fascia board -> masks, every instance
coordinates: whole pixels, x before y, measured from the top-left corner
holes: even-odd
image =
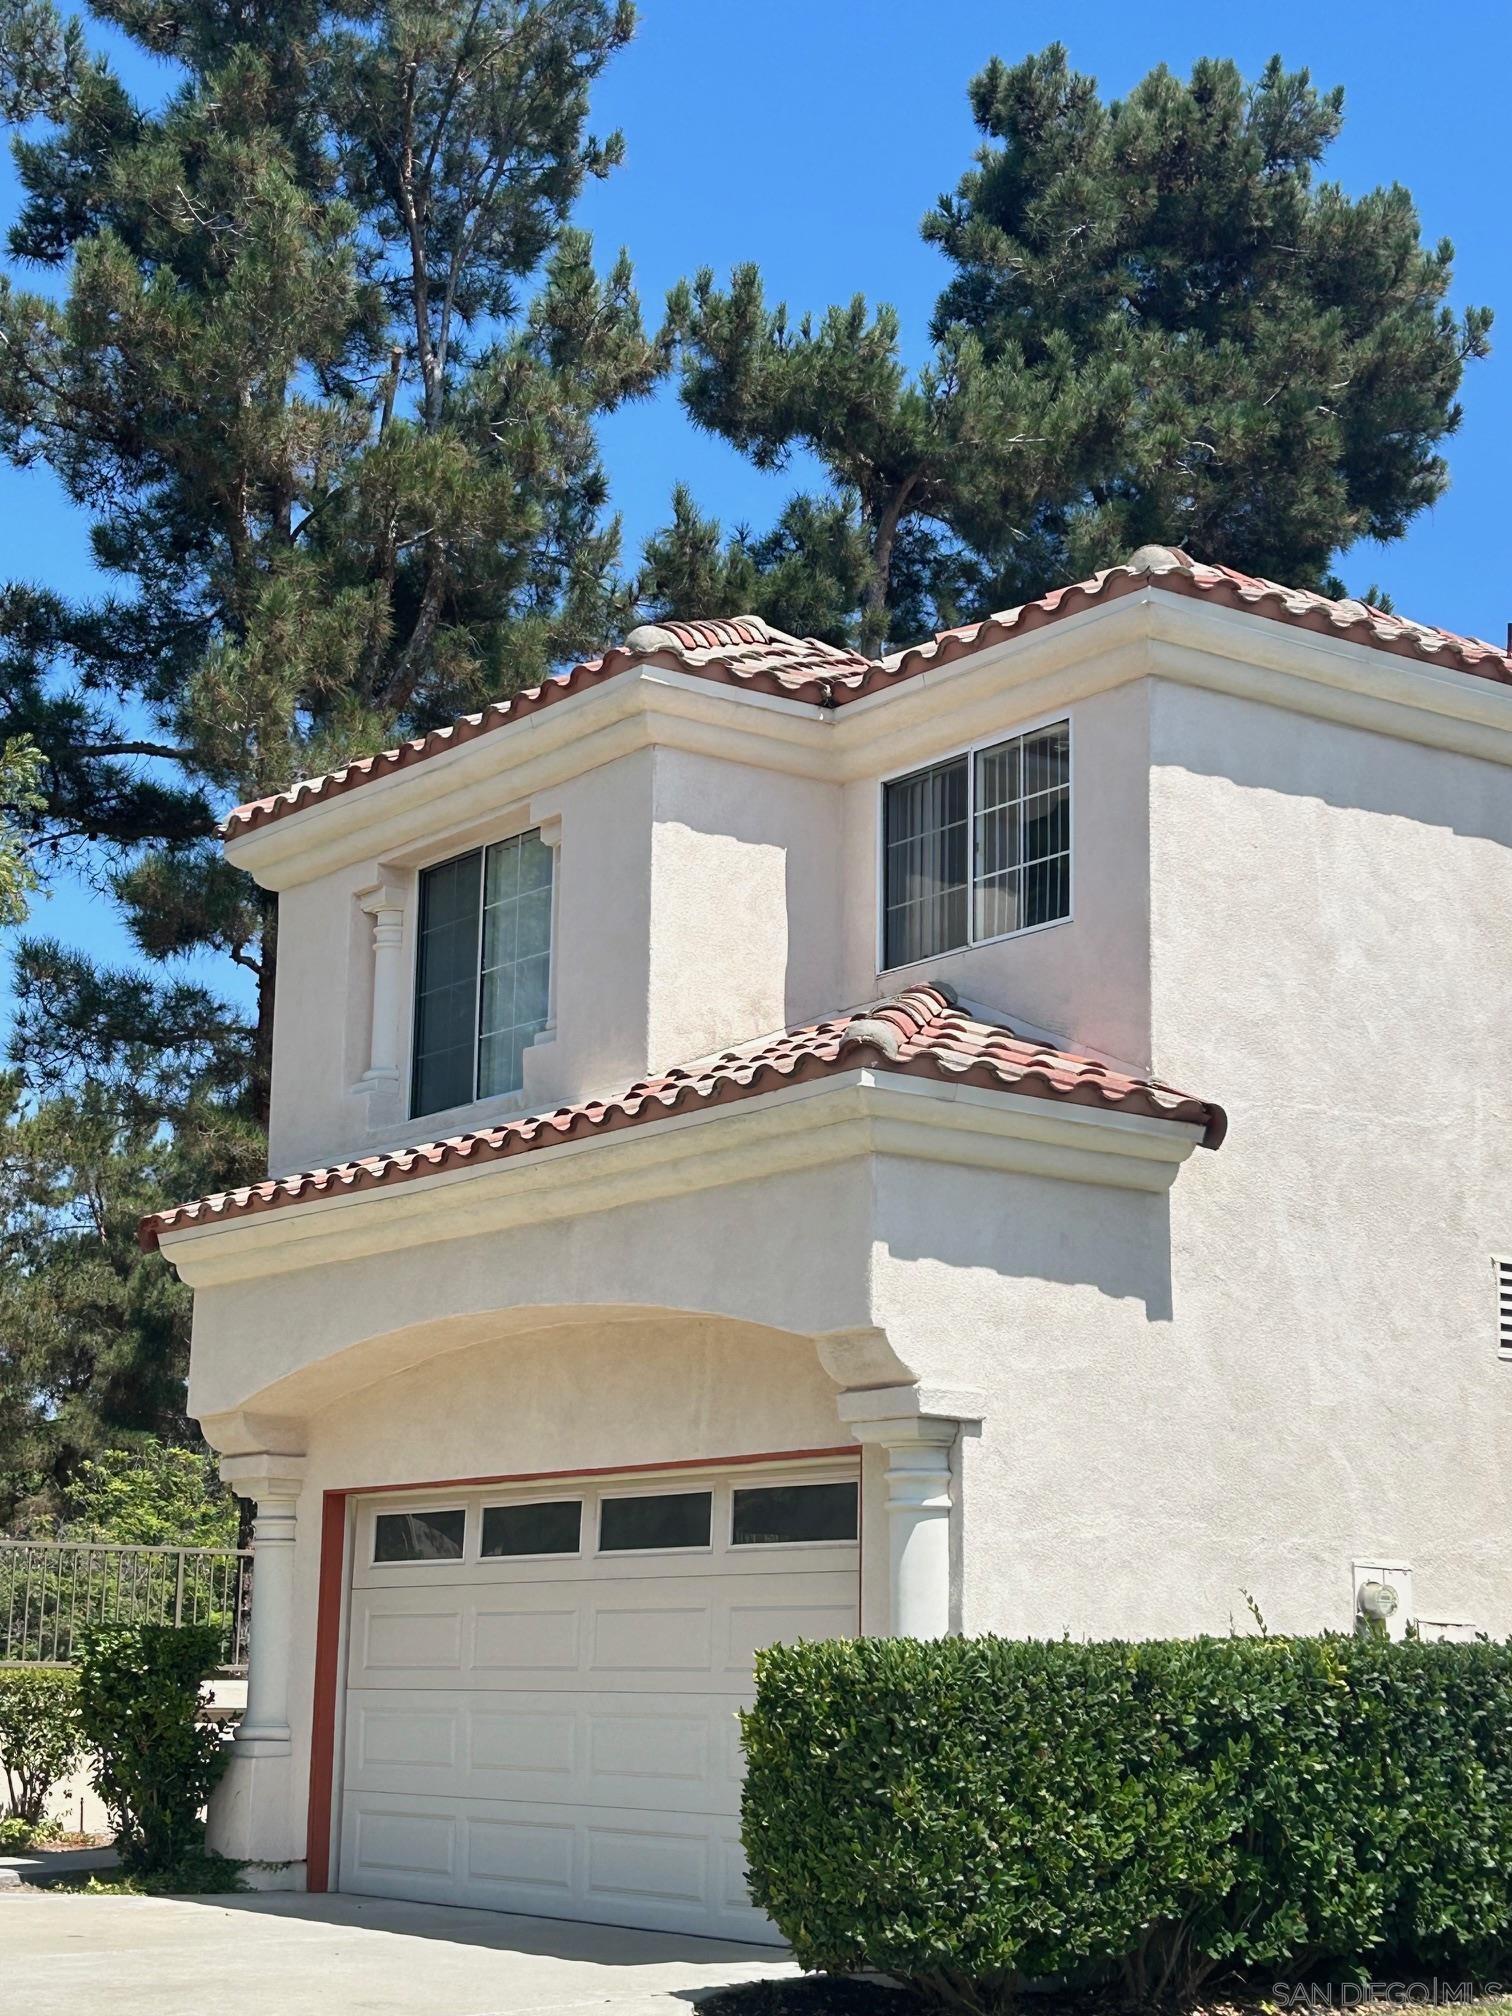
[[[1445,665],[1401,658],[1347,639],[1294,628],[1218,606],[1195,605],[1179,597],[1152,598],[1150,625],[1152,674],[1173,682],[1216,691],[1387,736],[1506,764],[1512,763],[1512,688]]]
[[[1139,678],[1150,677],[1257,701],[1289,711],[1497,762],[1512,764],[1512,688],[1452,667],[1408,658],[1248,612],[1164,592],[1156,583],[1100,609],[1088,609],[1052,627],[997,644],[838,709],[834,745],[836,773],[846,779],[885,773],[974,741],[1017,718],[1037,717]]]

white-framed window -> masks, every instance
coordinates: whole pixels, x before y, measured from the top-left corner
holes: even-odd
[[[523,1082],[523,1053],[549,1020],[553,855],[536,828],[425,869],[420,873],[411,1110],[416,1117],[519,1090]]]
[[[466,1510],[461,1506],[430,1509],[380,1512],[373,1518],[373,1565],[412,1565],[463,1560],[466,1536]]]
[[[732,1547],[765,1546],[797,1546],[854,1542],[859,1540],[859,1483],[855,1478],[824,1482],[738,1483],[732,1488],[730,1539]]]
[[[537,1559],[582,1554],[583,1501],[580,1495],[550,1499],[530,1499],[483,1507],[481,1519],[480,1554],[481,1559],[500,1558]]]
[[[1493,1258],[1496,1294],[1496,1334],[1498,1354],[1503,1360],[1512,1361],[1512,1256],[1500,1255]]]
[[[882,969],[899,968],[973,944],[996,940],[1062,921],[1071,915],[1071,723],[1064,719],[972,749],[884,784],[882,811]]]
[[[667,1489],[660,1491],[634,1491],[600,1496],[598,1547],[600,1553],[641,1553],[691,1549],[707,1551],[713,1542],[712,1490]]]

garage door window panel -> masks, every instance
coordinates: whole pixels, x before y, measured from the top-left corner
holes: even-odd
[[[605,1496],[600,1503],[599,1548],[600,1553],[640,1553],[711,1548],[712,1540],[712,1493],[702,1492]]]
[[[733,1493],[731,1539],[734,1547],[818,1545],[855,1542],[858,1536],[858,1488],[852,1480],[809,1484],[736,1487]]]
[[[482,1520],[481,1557],[523,1560],[580,1555],[583,1507],[581,1499],[528,1502],[483,1508]]]
[[[378,1565],[418,1565],[427,1563],[460,1561],[464,1554],[466,1514],[462,1508],[384,1513],[375,1518],[373,1560]]]

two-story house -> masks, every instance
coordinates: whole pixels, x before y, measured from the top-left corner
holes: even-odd
[[[762,1936],[739,1858],[737,1708],[763,1643],[841,1633],[1180,1634],[1250,1628],[1247,1599],[1280,1631],[1347,1630],[1383,1583],[1398,1601],[1390,1628],[1512,1630],[1512,659],[1480,643],[1147,548],[1096,579],[877,663],[747,621],[651,626],[563,679],[231,816],[228,855],[280,898],[271,1179],[156,1215],[143,1229],[197,1292],[189,1405],[258,1515],[250,1704],[213,1820],[217,1846],[288,1867],[277,1881],[653,1927]]]

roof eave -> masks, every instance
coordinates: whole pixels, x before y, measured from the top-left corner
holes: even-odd
[[[1512,689],[1512,656],[1478,640],[1403,621],[1354,602],[1341,603],[1221,568],[1198,564],[1178,548],[1146,545],[1126,562],[973,625],[941,633],[927,642],[871,664],[852,654],[836,654],[834,664],[762,665],[745,648],[750,640],[731,640],[727,652],[714,633],[762,623],[746,617],[725,625],[643,626],[630,640],[538,687],[387,752],[355,760],[347,768],[235,810],[227,821],[227,839],[233,841],[306,813],[310,808],[556,705],[627,670],[658,666],[752,693],[800,699],[824,707],[852,708],[928,672],[1063,623],[1078,615],[1149,591],[1221,607],[1421,664],[1446,666],[1457,675]],[[678,644],[678,632],[699,633],[710,630],[708,649]],[[801,650],[806,640],[783,637],[782,644]]]
[[[823,738],[833,717],[826,707],[789,692],[767,693],[675,666],[642,659],[531,714],[508,717],[414,759],[315,797],[265,821],[226,834],[226,857],[268,889],[283,889],[370,857],[402,862],[407,849],[425,848],[477,817],[498,813],[502,779],[510,802],[519,802],[643,745],[661,740],[728,753],[736,736],[751,759],[773,767],[826,775]]]
[[[848,1154],[889,1152],[1126,1188],[1164,1190],[1197,1145],[1218,1146],[1226,1124],[1221,1108],[1183,1100],[1178,1113],[1142,1111],[1131,1104],[1028,1085],[1015,1090],[972,1082],[972,1074],[898,1068],[875,1056],[852,1056],[845,1068],[825,1067],[776,1087],[746,1088],[549,1144],[459,1153],[444,1162],[332,1183],[313,1196],[275,1195],[165,1226],[160,1213],[143,1220],[138,1234],[145,1250],[160,1248],[193,1286],[210,1280],[198,1255],[229,1240],[255,1272],[280,1249],[300,1254],[285,1264],[310,1265],[326,1217],[388,1202],[373,1220],[389,1226],[413,1209],[428,1218],[439,1198],[446,1227],[432,1237],[458,1237],[467,1230],[450,1195],[456,1187],[493,1179],[546,1207],[555,1189],[587,1210],[711,1183],[744,1181]],[[865,1135],[838,1125],[865,1122]]]
[[[907,693],[1012,663],[1014,683],[1029,683],[1087,657],[1073,672],[1090,691],[1100,683],[1085,633],[1095,628],[1106,672],[1129,639],[1192,641],[1200,654],[1297,673],[1289,702],[1303,712],[1337,712],[1330,689],[1352,692],[1363,704],[1391,700],[1398,711],[1368,725],[1440,746],[1469,747],[1498,761],[1512,761],[1512,662],[1489,649],[1451,638],[1431,649],[1421,635],[1383,636],[1365,616],[1341,622],[1277,589],[1243,590],[1231,582],[1209,583],[1181,572],[1112,570],[1097,584],[1076,584],[1053,599],[934,639],[879,664],[874,674],[850,685],[816,677],[788,683],[769,672],[745,673],[718,662],[691,664],[669,651],[635,654],[620,648],[533,693],[296,790],[227,825],[227,854],[270,888],[309,878],[310,870],[292,865],[309,849],[324,863],[333,846],[352,860],[364,851],[353,837],[387,821],[404,798],[403,779],[428,778],[418,795],[427,799],[483,745],[486,769],[522,768],[552,741],[551,724],[580,719],[616,692],[658,685],[666,692],[696,693],[737,733],[773,710],[838,729],[837,772],[848,774],[872,742],[891,739],[868,719],[886,701],[897,735],[906,732]],[[763,752],[752,743],[747,753],[778,768],[793,767],[792,750]],[[670,708],[660,726],[672,733]],[[1195,683],[1211,683],[1193,668]]]

